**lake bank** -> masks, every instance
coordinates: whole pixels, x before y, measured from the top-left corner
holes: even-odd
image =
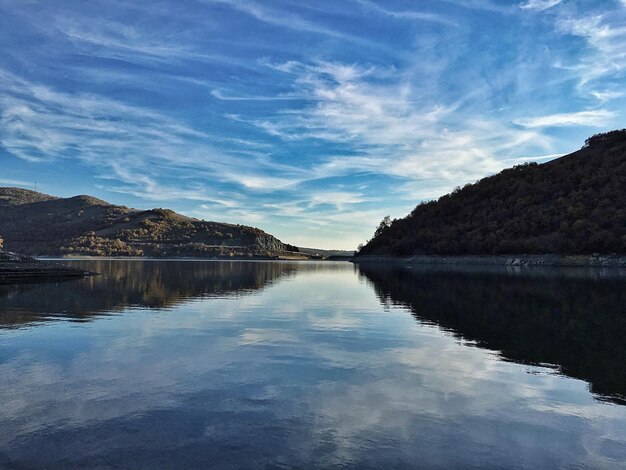
[[[457,266],[525,266],[582,267],[613,267],[622,268],[626,267],[626,256],[622,255],[557,255],[550,254],[546,255],[469,255],[451,256],[429,255],[419,255],[398,257],[377,255],[357,256],[351,260],[356,264],[380,264],[410,266],[452,265]]]
[[[51,262],[38,260],[30,257],[10,252],[0,251],[0,283],[30,282],[83,277],[94,274],[83,270],[66,266],[62,264]]]
[[[253,256],[214,256],[210,257],[190,256],[166,256],[162,257],[144,256],[98,256],[76,255],[65,255],[61,256],[53,255],[36,255],[36,259],[44,261],[52,261],[101,260],[140,261],[241,261],[245,262],[254,261],[265,261],[269,262],[280,261],[286,261],[290,262],[297,261],[317,262],[324,261],[338,262],[336,261],[348,262],[353,258],[349,256],[339,256],[317,257],[305,255],[297,256],[299,255]]]

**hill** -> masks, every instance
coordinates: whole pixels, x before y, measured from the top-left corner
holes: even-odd
[[[0,233],[4,239],[5,249],[31,255],[140,256],[247,257],[273,257],[289,251],[298,251],[295,247],[286,244],[257,228],[216,222],[207,222],[183,216],[167,209],[155,209],[143,211],[110,204],[94,197],[82,195],[69,198],[59,198],[19,188],[0,188]]]
[[[354,251],[344,250],[320,249],[314,248],[298,247],[299,252],[307,255],[315,259],[337,259],[350,258],[354,255]]]
[[[57,199],[56,197],[34,191],[26,190],[19,188],[6,187],[4,188],[0,188],[0,207],[5,206],[11,206],[31,203],[36,202],[49,201]]]
[[[374,236],[360,251],[357,256],[372,255],[411,255],[424,254],[447,255],[480,254],[559,254],[626,253],[626,129],[597,135],[588,139],[581,150],[543,164],[532,163],[516,166],[461,188],[436,200],[420,204],[406,217],[389,223],[381,223]]]

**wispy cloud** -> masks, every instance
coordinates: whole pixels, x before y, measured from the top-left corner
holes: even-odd
[[[607,101],[611,101],[622,97],[626,94],[624,92],[614,91],[591,91],[590,94],[600,101],[606,102]]]
[[[188,46],[168,44],[157,38],[146,37],[137,29],[127,24],[110,21],[102,22],[92,21],[86,24],[76,19],[56,17],[55,22],[55,27],[57,31],[64,35],[70,40],[82,45],[89,44],[105,50],[139,54],[162,58],[201,58],[203,54],[196,53]]]
[[[557,29],[563,33],[580,37],[586,40],[591,50],[582,56],[574,68],[580,75],[580,86],[596,86],[592,82],[601,78],[618,78],[626,68],[626,29],[623,25],[623,21],[626,17],[623,13],[617,16],[597,15],[570,16],[557,21]]]
[[[592,2],[574,3],[551,0],[528,0],[520,5],[523,9],[541,12],[557,5],[562,5],[548,17],[554,21],[555,31],[561,35],[556,47],[561,47],[559,43],[566,44],[577,39],[582,43],[576,48],[577,54],[563,54],[552,64],[565,77],[571,77],[577,81],[576,91],[579,96],[594,99],[601,102],[609,102],[619,99],[623,96],[623,80],[626,69],[626,29],[623,25],[626,18],[624,9],[611,2],[603,2],[599,4]]]
[[[223,91],[215,89],[211,91],[211,95],[220,100],[225,101],[286,101],[301,100],[305,97],[294,95],[287,95],[265,96],[249,96],[227,95],[223,93]]]
[[[514,12],[515,6],[503,4],[503,2],[495,0],[441,0],[442,2],[468,9],[499,13],[510,14]]]
[[[545,139],[531,131],[523,131],[484,119],[475,119],[452,130],[449,126],[457,117],[459,103],[420,105],[420,93],[402,80],[384,80],[388,71],[339,63],[319,62],[314,64],[291,64],[279,68],[295,76],[296,93],[310,97],[312,104],[308,109],[286,113],[271,120],[258,120],[249,122],[271,134],[287,141],[314,139],[346,144],[359,151],[354,156],[341,155],[329,157],[315,168],[316,175],[321,178],[361,172],[384,174],[401,178],[436,178],[459,182],[459,178],[467,179],[499,169],[497,155],[525,142],[547,143]]]
[[[615,117],[616,113],[605,110],[590,110],[571,113],[556,114],[516,120],[516,124],[527,128],[546,127],[575,126],[585,126],[604,127],[608,126]]]
[[[2,178],[1,180],[0,178],[0,183],[1,185],[22,187],[33,188],[35,187],[35,183],[22,180],[6,179]]]
[[[457,23],[448,18],[443,15],[425,12],[406,10],[398,11],[387,9],[370,0],[354,0],[358,3],[375,12],[380,13],[393,18],[415,21],[422,21],[438,23],[458,27]]]
[[[130,2],[98,0],[68,3],[62,9],[54,2],[0,2],[0,142],[5,184],[19,183],[37,165],[82,176],[98,196],[129,200],[129,204],[164,205],[197,217],[256,224],[290,242],[320,240],[320,245],[351,247],[369,237],[383,215],[404,216],[419,200],[437,197],[453,188],[522,161],[544,161],[581,146],[591,127],[603,129],[624,120],[626,56],[626,10],[622,2],[534,0],[442,0],[438,2],[390,2],[363,0],[327,3],[290,0],[213,0],[165,1],[138,6]],[[60,188],[51,175],[46,189]]]
[[[372,41],[364,37],[346,33],[341,30],[325,26],[319,22],[311,21],[289,11],[275,9],[252,1],[242,0],[200,0],[207,4],[222,4],[252,17],[261,22],[274,26],[300,32],[325,36],[339,40],[346,41],[356,44],[379,50],[384,50],[391,54],[395,55],[396,51],[380,42]]]
[[[235,183],[250,189],[267,191],[293,184],[291,177],[302,175],[302,171],[286,165],[278,165],[261,157],[246,157],[226,153],[211,145],[212,136],[168,116],[150,109],[130,105],[95,95],[62,93],[43,85],[33,83],[6,72],[0,71],[0,84],[7,92],[0,100],[0,144],[13,155],[30,162],[70,159],[76,159],[100,169],[101,177],[117,179],[124,186],[112,186],[112,190],[125,192],[146,198],[164,200],[177,198],[202,200],[208,193],[184,188],[178,182],[178,189],[165,187],[158,181],[166,174],[187,178],[214,178]],[[266,171],[279,170],[284,176],[268,176]]]
[[[527,0],[519,5],[522,9],[526,9],[542,11],[546,10],[559,4],[563,1],[561,0]]]

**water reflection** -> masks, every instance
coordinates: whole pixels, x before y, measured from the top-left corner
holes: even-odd
[[[76,321],[87,321],[100,314],[108,314],[129,307],[170,308],[192,298],[246,295],[261,289],[283,277],[288,277],[294,274],[296,267],[293,263],[182,261],[90,260],[69,263],[101,274],[86,279],[30,284],[0,285],[0,328],[12,328],[61,317]],[[311,265],[308,269],[314,269],[316,265]]]
[[[586,382],[555,373],[550,369],[506,361],[489,349],[471,346],[446,331],[453,324],[410,314],[425,307],[457,310],[463,296],[470,305],[494,303],[493,294],[476,287],[485,281],[435,280],[419,296],[428,300],[418,305],[399,296],[395,284],[412,293],[417,284],[399,274],[380,272],[360,276],[350,264],[268,263],[130,263],[118,262],[84,266],[104,274],[85,282],[33,286],[3,297],[3,308],[20,309],[35,318],[61,317],[63,321],[21,322],[25,327],[0,329],[0,468],[484,468],[623,468],[626,463],[626,407],[594,399]],[[502,287],[512,303],[518,299],[513,287]],[[543,306],[544,296],[530,295]],[[606,293],[617,302],[617,293]],[[496,308],[487,306],[481,315]]]
[[[395,303],[409,306],[417,320],[438,325],[466,341],[475,342],[477,346],[500,351],[506,359],[525,364],[548,364],[557,366],[560,372],[589,382],[592,392],[617,403],[626,404],[626,279],[621,272],[610,270],[578,269],[563,270],[553,269],[518,270],[441,268],[408,269],[360,266],[360,270],[372,283],[383,304]]]

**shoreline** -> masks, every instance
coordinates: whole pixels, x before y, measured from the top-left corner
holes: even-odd
[[[626,268],[626,255],[562,255],[548,254],[546,255],[456,255],[452,256],[438,255],[422,255],[404,256],[372,255],[356,256],[350,260],[355,264],[372,264],[399,265],[407,267],[428,266],[493,266],[516,267],[530,267],[534,266],[553,267],[607,267]]]
[[[89,256],[85,255],[81,256],[53,255],[33,255],[33,258],[43,261],[70,261],[109,260],[132,261],[252,261],[278,261],[327,262],[346,262],[351,261],[352,257],[343,257],[331,256],[327,258],[321,258],[301,256],[242,256],[210,257],[176,256],[157,257],[145,256]]]
[[[32,257],[4,251],[0,251],[0,284],[22,283],[70,279],[82,278],[96,274],[84,270],[68,266],[55,262],[38,260]]]

